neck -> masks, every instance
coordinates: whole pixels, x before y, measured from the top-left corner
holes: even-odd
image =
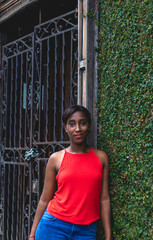
[[[90,147],[85,143],[80,145],[75,145],[71,143],[69,147],[68,148],[69,153],[70,152],[79,154],[80,153],[87,153]]]

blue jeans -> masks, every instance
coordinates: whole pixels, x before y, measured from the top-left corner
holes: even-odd
[[[51,215],[46,211],[45,212],[42,217],[39,224],[38,225],[35,236],[35,240],[96,240],[96,237],[97,223],[95,222],[91,224],[87,225],[82,225],[74,224],[60,220],[55,217]]]

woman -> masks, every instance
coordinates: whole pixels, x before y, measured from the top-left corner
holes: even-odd
[[[88,136],[91,122],[90,112],[84,107],[79,105],[75,105],[66,109],[63,116],[64,127],[70,139],[70,145],[68,148],[52,154],[47,164],[43,191],[39,201],[29,239],[30,240],[70,240],[96,240],[96,226],[97,221],[101,216],[104,228],[106,240],[111,240],[110,200],[108,186],[109,164],[107,154],[102,151],[89,146],[88,146],[86,141]]]

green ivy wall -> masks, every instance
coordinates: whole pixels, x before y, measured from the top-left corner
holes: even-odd
[[[102,149],[108,153],[110,161],[110,188],[112,212],[112,223],[113,239],[118,240],[142,240],[153,239],[153,144],[152,146],[153,138],[153,64],[153,0],[124,0],[120,1],[110,0],[100,0],[100,20],[98,23],[99,27],[98,48],[98,100],[97,104],[98,112],[98,123],[99,127],[98,148]]]

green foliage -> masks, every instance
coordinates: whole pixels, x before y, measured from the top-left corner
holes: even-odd
[[[98,138],[98,147],[104,150],[109,154],[110,162],[110,187],[112,211],[112,220],[113,238],[117,240],[142,240],[153,239],[153,211],[153,153],[152,149],[153,121],[153,112],[152,108],[153,98],[153,4],[152,0],[120,0],[116,1],[112,0],[100,0],[100,7],[99,35],[98,42],[99,46],[97,50],[99,67],[98,100],[97,104],[98,112],[98,122],[101,127],[101,132]]]

